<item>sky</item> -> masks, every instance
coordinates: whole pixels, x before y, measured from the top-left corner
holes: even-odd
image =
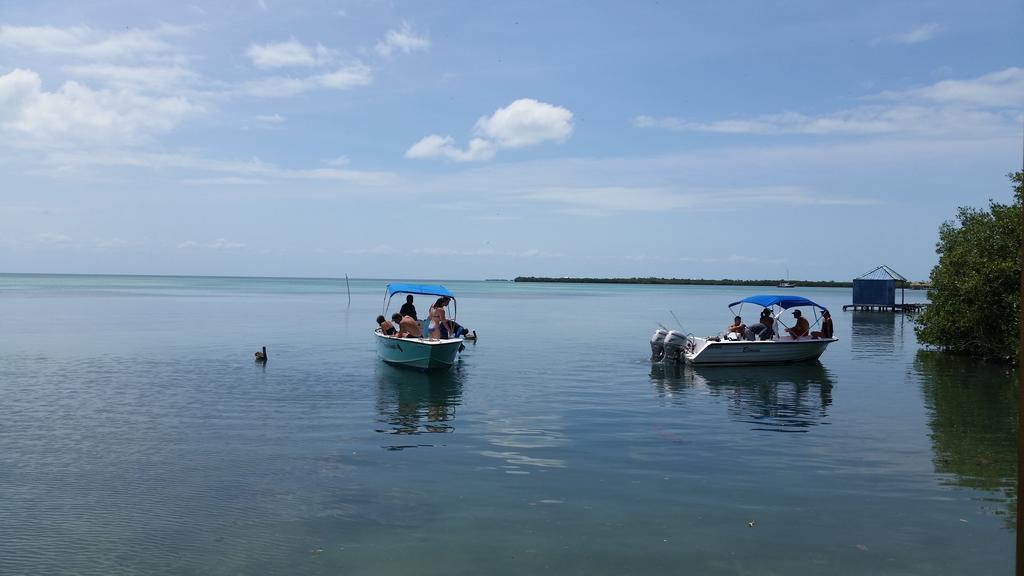
[[[215,3],[0,0],[0,272],[467,279],[555,276],[847,280],[885,263],[912,280],[924,280],[936,263],[937,228],[960,207],[1011,201],[1008,173],[1021,169],[1024,116],[1024,4],[1016,0],[819,2],[445,2],[229,0]]]

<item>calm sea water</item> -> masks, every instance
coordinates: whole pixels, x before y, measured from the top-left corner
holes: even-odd
[[[426,375],[393,368],[377,360],[371,330],[383,303],[383,281],[352,281],[350,306],[344,280],[51,276],[0,275],[0,574],[668,574],[999,574],[1013,571],[1016,375],[1002,368],[918,350],[910,319],[889,314],[841,312],[850,289],[794,289],[833,309],[838,342],[813,366],[698,369],[650,365],[648,339],[658,322],[675,327],[670,310],[695,334],[715,334],[731,322],[727,302],[771,289],[445,282],[459,296],[459,319],[481,336],[449,373]],[[251,356],[265,344],[271,360],[262,367]]]

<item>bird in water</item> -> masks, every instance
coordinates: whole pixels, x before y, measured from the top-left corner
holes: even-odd
[[[266,348],[267,347],[263,346],[261,351],[255,352],[255,362],[260,363],[265,363],[267,360],[267,355]]]

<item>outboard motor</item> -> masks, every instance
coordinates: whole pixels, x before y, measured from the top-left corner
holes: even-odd
[[[650,340],[651,350],[652,351],[651,358],[651,362],[657,362],[662,360],[664,356],[664,341],[668,331],[664,329],[660,328],[655,331]]]
[[[681,355],[687,343],[688,338],[685,334],[672,330],[667,333],[664,340],[664,360],[668,362],[675,361],[680,361],[686,359]]]

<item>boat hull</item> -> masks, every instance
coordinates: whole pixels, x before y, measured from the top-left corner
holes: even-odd
[[[424,371],[445,370],[449,368],[456,362],[462,343],[462,338],[454,339],[434,340],[415,338],[399,338],[387,336],[375,332],[378,354],[383,361],[393,365],[406,367]]]
[[[695,344],[692,352],[684,352],[683,356],[687,363],[695,365],[745,365],[758,364],[762,365],[799,363],[817,360],[831,343],[838,339],[815,339],[803,338],[796,340],[781,339],[761,341],[733,341],[727,340],[717,341],[700,338],[693,338]]]

